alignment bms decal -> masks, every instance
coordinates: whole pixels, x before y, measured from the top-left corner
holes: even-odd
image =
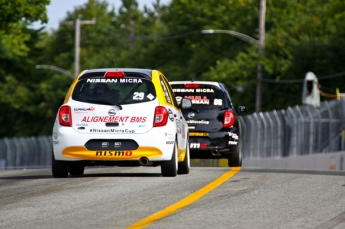
[[[88,123],[93,122],[91,123],[104,122],[114,122],[133,123],[145,123],[147,118],[148,117],[138,116],[84,116],[81,121],[82,123],[84,122]]]

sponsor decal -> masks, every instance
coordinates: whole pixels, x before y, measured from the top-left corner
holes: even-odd
[[[133,117],[127,116],[84,116],[81,122],[121,122],[140,123],[145,123],[147,118],[148,117],[136,116],[131,116]]]
[[[237,145],[239,143],[236,141],[229,141],[229,145]]]
[[[190,148],[200,148],[200,143],[190,143]]]
[[[150,92],[146,97],[151,100],[155,99],[154,98],[154,97]]]
[[[207,144],[205,143],[190,143],[190,148],[195,148],[193,149],[198,148],[207,148]]]
[[[86,123],[78,123],[75,125],[79,127],[80,126],[88,126],[88,124]]]
[[[110,109],[108,112],[108,115],[111,116],[115,116],[116,114],[115,110],[114,109]]]
[[[94,79],[87,79],[87,83],[117,83],[118,81],[118,79],[107,79],[101,78],[98,78]]]
[[[181,96],[177,96],[175,97],[178,104],[179,103],[182,101],[182,97]]]
[[[132,156],[132,151],[96,151],[96,156],[109,156],[107,157],[114,156],[119,156],[128,157]]]
[[[95,129],[90,129],[90,132],[93,133],[135,133],[135,130],[123,129],[97,129],[93,128]]]
[[[120,81],[120,83],[142,83],[142,79],[134,78],[121,78]]]
[[[117,82],[122,83],[142,83],[142,80],[137,78],[129,78],[113,79],[107,79],[101,78],[98,78],[94,79],[87,79],[87,82],[90,83],[119,83]]]
[[[56,140],[58,139],[58,133],[54,131],[53,134],[53,139]]]
[[[175,139],[174,134],[170,133],[164,133],[165,137],[167,137],[167,138],[172,140]]]
[[[78,112],[91,112],[95,110],[95,108],[91,106],[92,107],[86,108],[74,108],[73,111]]]
[[[182,134],[182,128],[179,126],[177,126],[177,132],[178,134]]]
[[[166,141],[166,144],[174,144],[174,141]]]
[[[238,135],[235,133],[230,132],[228,133],[231,138],[235,140],[238,140],[239,136],[238,138]]]
[[[190,132],[189,135],[190,136],[202,137],[203,136],[209,136],[209,133],[199,132]]]
[[[190,99],[193,105],[194,104],[209,104],[209,98],[208,100],[207,96],[185,96],[185,98]]]
[[[205,120],[188,120],[187,123],[190,124],[203,124],[208,125],[209,123],[209,121]]]
[[[207,93],[214,93],[214,90],[211,88],[197,88],[196,91],[198,93],[202,93],[200,92]]]
[[[195,114],[196,113],[190,112],[188,114],[189,119],[190,118],[194,118]]]
[[[186,88],[188,89],[184,88],[176,88],[172,90],[175,92],[184,92],[195,93],[193,92],[200,93],[214,93],[214,90],[211,88],[204,88],[190,89]]]
[[[194,89],[189,89],[181,88],[177,88],[172,90],[175,92],[194,92]]]
[[[174,121],[174,115],[171,109],[168,109],[169,119],[172,121]]]

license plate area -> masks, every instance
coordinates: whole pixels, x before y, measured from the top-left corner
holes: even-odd
[[[84,146],[89,150],[135,150],[140,146],[135,142],[137,141],[126,139],[91,139],[93,140],[89,140]]]

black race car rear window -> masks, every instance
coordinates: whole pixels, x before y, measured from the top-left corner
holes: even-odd
[[[219,88],[213,85],[205,84],[196,84],[175,84],[171,85],[175,94],[176,98],[178,101],[183,98],[187,98],[191,100],[193,105],[193,108],[198,109],[210,109],[222,107],[226,106],[225,103],[225,93]]]
[[[127,77],[125,78],[91,78],[81,79],[76,85],[72,94],[72,99],[77,101],[90,103],[103,104],[112,104],[116,105],[131,104],[146,102],[154,100],[156,98],[156,94],[155,89],[153,83],[149,80],[141,78],[131,78]]]

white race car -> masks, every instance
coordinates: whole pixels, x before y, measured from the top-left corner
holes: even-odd
[[[176,176],[176,174],[188,174],[190,167],[189,140],[188,126],[181,110],[192,107],[190,99],[184,99],[178,103],[166,77],[158,70],[128,68],[110,69],[98,69],[86,70],[80,73],[73,82],[67,94],[58,111],[52,134],[53,145],[52,174],[55,177],[79,176],[83,175],[85,166],[99,165],[112,166],[161,166],[161,172],[163,176]]]

